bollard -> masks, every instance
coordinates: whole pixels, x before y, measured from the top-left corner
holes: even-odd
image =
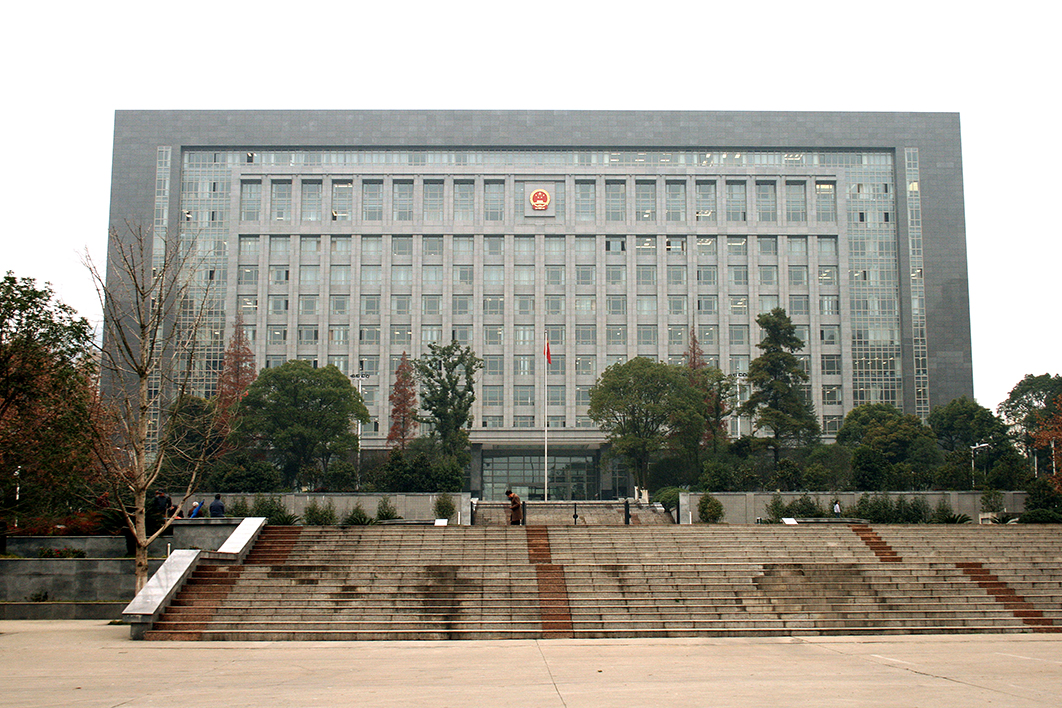
[[[624,500],[624,521],[625,525],[630,525],[630,502],[629,498]]]
[[[522,500],[521,505],[522,514],[521,512],[521,525],[526,526],[527,524],[527,502]]]
[[[573,504],[573,525],[577,525],[578,521],[577,504]]]

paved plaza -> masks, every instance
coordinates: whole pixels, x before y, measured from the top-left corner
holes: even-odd
[[[127,628],[98,621],[1,621],[0,630],[0,707],[123,707],[206,705],[243,706],[510,706],[582,708],[601,706],[925,706],[935,708],[982,706],[1059,706],[1062,702],[1062,634],[704,639],[546,640],[459,642],[133,642]]]

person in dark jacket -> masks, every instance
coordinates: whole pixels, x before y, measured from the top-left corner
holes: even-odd
[[[214,500],[209,507],[209,513],[212,518],[224,517],[225,507],[224,503],[221,500],[221,495],[216,493]]]
[[[522,509],[520,497],[509,489],[505,493],[510,502],[510,525],[521,525],[522,519]]]

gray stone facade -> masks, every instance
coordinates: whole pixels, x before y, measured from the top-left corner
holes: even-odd
[[[479,379],[471,491],[490,500],[511,483],[525,499],[541,496],[542,427],[549,418],[552,464],[550,498],[613,497],[634,492],[598,464],[602,438],[585,417],[587,389],[608,365],[637,355],[676,361],[686,349],[686,332],[695,327],[706,354],[725,371],[737,374],[755,354],[755,314],[774,303],[787,308],[805,337],[812,399],[828,434],[856,404],[885,401],[917,414],[973,392],[959,121],[956,114],[546,111],[118,111],[116,116],[110,224],[141,223],[201,248],[212,277],[223,286],[223,313],[209,326],[226,334],[203,346],[208,361],[198,387],[207,394],[237,309],[245,312],[259,366],[299,357],[371,374],[360,381],[376,422],[365,434],[365,449],[383,446],[394,360],[404,351],[415,357],[431,339],[463,339],[491,364]],[[547,210],[530,207],[532,191],[554,187]],[[542,349],[547,330],[555,363],[547,372]],[[749,421],[733,421],[733,433],[748,433]]]

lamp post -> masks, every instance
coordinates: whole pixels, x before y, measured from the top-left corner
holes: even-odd
[[[362,447],[362,424],[360,418],[357,422],[358,452],[356,463],[356,491],[360,491],[360,474]],[[362,381],[366,379],[370,378],[370,374],[361,372],[351,375],[351,378],[356,380],[356,384],[359,398],[360,400],[362,396]]]
[[[971,453],[971,490],[975,489],[975,454],[977,450],[988,448],[992,445],[985,443],[980,443],[970,447]]]
[[[14,527],[18,528],[18,517],[17,515],[20,497],[20,479],[21,465],[19,465],[14,473],[14,476],[16,480],[15,512]]]

